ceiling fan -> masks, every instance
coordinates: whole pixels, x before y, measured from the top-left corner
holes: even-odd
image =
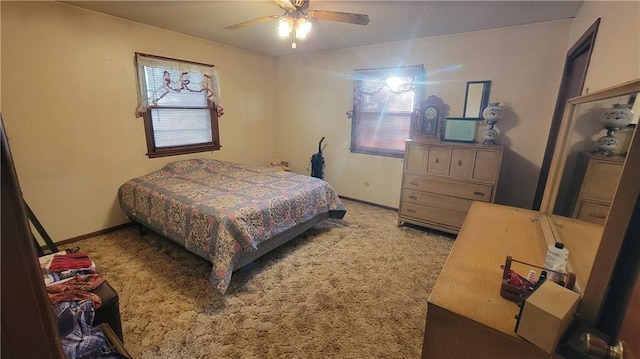
[[[367,25],[371,19],[365,14],[347,13],[343,12],[320,10],[307,10],[309,6],[309,0],[274,0],[285,12],[281,15],[274,15],[266,16],[250,20],[225,27],[228,30],[233,30],[255,24],[279,19],[278,31],[281,37],[292,36],[292,48],[296,48],[295,39],[303,40],[311,29],[311,23],[308,19],[322,20],[362,25]]]

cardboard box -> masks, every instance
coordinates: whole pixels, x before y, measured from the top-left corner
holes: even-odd
[[[559,340],[573,320],[573,316],[577,309],[581,298],[579,294],[574,292],[551,281],[547,280],[538,288],[523,302],[516,326],[515,330],[518,335],[542,349],[548,353],[554,353]]]

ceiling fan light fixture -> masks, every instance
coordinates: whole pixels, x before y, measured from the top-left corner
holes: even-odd
[[[313,24],[305,19],[305,18],[301,17],[296,20],[296,38],[301,39],[301,40],[305,38],[307,38],[306,37],[310,31]]]
[[[312,24],[309,19],[324,20],[351,24],[366,25],[370,22],[367,14],[362,14],[324,10],[308,10],[310,0],[274,0],[280,8],[284,10],[283,15],[273,15],[261,17],[224,27],[228,30],[235,30],[247,26],[274,20],[278,20],[278,25],[277,29],[280,37],[291,39],[291,48],[296,49],[296,39],[301,40],[305,39],[311,30]]]
[[[293,21],[294,20],[289,17],[285,17],[279,20],[278,31],[280,37],[288,37],[291,32],[292,32],[293,28]]]

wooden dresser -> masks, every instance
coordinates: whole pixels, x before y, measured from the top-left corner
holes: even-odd
[[[557,350],[568,358],[587,357],[580,339],[586,330],[598,338],[597,328],[605,333],[601,339],[618,335],[619,319],[631,315],[624,305],[637,281],[633,275],[639,273],[636,264],[640,260],[637,252],[637,204],[640,194],[640,135],[633,136],[619,179],[612,189],[605,184],[611,181],[610,171],[620,165],[615,158],[597,157],[586,154],[582,155],[587,161],[588,172],[584,177],[576,171],[575,163],[567,167],[576,120],[584,120],[585,113],[593,114],[593,108],[608,108],[613,98],[640,93],[640,78],[617,86],[570,99],[567,104],[539,212],[478,201],[473,202],[450,253],[429,297],[423,345],[422,359],[433,359],[561,358],[560,354],[551,354],[514,333],[516,322],[515,315],[519,313],[518,305],[500,296],[502,268],[507,255],[519,261],[519,267],[510,267],[516,272],[526,275],[531,268],[520,262],[531,263],[537,267],[544,263],[547,247],[561,240],[570,251],[567,270],[575,273],[576,281],[574,289],[582,296],[577,315],[587,326],[574,332],[576,341],[563,343]],[[558,197],[567,170],[584,180],[579,191],[583,208],[588,202],[611,207],[604,225],[555,214],[556,204],[566,200]],[[624,337],[621,330],[618,339],[627,341],[626,346],[637,344],[637,332]],[[539,332],[556,336],[561,333],[543,325]],[[405,176],[421,177],[405,169]],[[630,356],[631,350],[626,350],[624,357]],[[412,165],[407,160],[406,167],[413,169]],[[638,323],[634,317],[631,322]]]
[[[452,233],[458,233],[473,201],[494,202],[502,157],[503,147],[498,145],[490,146],[475,144],[437,142],[424,142],[409,139],[406,143],[398,224],[410,223]]]
[[[624,156],[605,156],[582,152],[578,161],[577,172],[584,173],[584,176],[577,176],[583,183],[575,183],[573,186],[580,189],[572,217],[586,221],[600,224],[604,224],[621,175],[624,162]]]
[[[515,316],[520,312],[517,304],[500,296],[502,272],[500,265],[504,263],[507,255],[524,262],[543,265],[546,254],[546,244],[537,211],[481,202],[474,202],[445,264],[429,297],[422,355],[422,359],[443,358],[453,359],[544,358],[558,358],[559,356],[547,353],[517,335],[514,331],[516,323]],[[569,242],[574,260],[577,256],[594,257],[602,231],[598,225],[558,217],[568,238],[576,237],[582,246]],[[589,268],[573,268],[581,280],[586,280]],[[531,267],[513,265],[513,270],[525,274]]]

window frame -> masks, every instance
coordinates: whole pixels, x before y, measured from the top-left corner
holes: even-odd
[[[350,153],[356,153],[388,157],[400,158],[404,158],[404,149],[400,150],[395,150],[386,148],[372,147],[364,147],[358,140],[360,128],[362,125],[364,115],[378,114],[384,119],[384,114],[388,113],[395,117],[399,115],[407,116],[407,135],[405,140],[410,138],[410,130],[416,110],[419,108],[420,99],[424,91],[424,79],[425,73],[423,65],[409,65],[391,68],[382,68],[360,69],[355,70],[356,78],[355,76],[353,95],[353,106],[351,116],[352,121],[351,126],[351,138]],[[362,111],[361,94],[358,89],[361,81],[366,80],[367,75],[371,79],[387,79],[394,76],[401,77],[414,77],[412,88],[409,90],[414,92],[412,111],[402,112],[368,111]],[[405,91],[401,91],[396,94],[400,95]]]
[[[147,151],[146,155],[150,158],[154,158],[203,152],[215,151],[221,148],[219,139],[218,120],[218,115],[216,110],[211,107],[209,108],[212,136],[212,142],[187,145],[183,145],[166,147],[157,147],[155,144],[155,134],[153,128],[153,121],[151,113],[157,107],[150,107],[143,115],[144,124],[147,147]],[[160,107],[163,109],[184,109],[181,107]]]
[[[213,103],[203,107],[159,106],[149,105],[145,111],[141,113],[143,118],[147,150],[146,156],[149,158],[155,158],[220,150],[221,147],[219,137],[219,113],[219,104]],[[211,142],[161,147],[156,146],[155,136],[152,111],[159,109],[187,110],[202,109],[208,109],[211,129]],[[146,54],[136,52],[136,70],[139,86],[142,86],[141,83],[146,83],[146,73],[140,73],[141,68],[145,66],[138,64],[137,58],[140,56],[167,61],[215,68],[214,65],[172,58]],[[146,89],[141,89],[139,97],[146,93]],[[143,101],[143,97],[138,100]]]

